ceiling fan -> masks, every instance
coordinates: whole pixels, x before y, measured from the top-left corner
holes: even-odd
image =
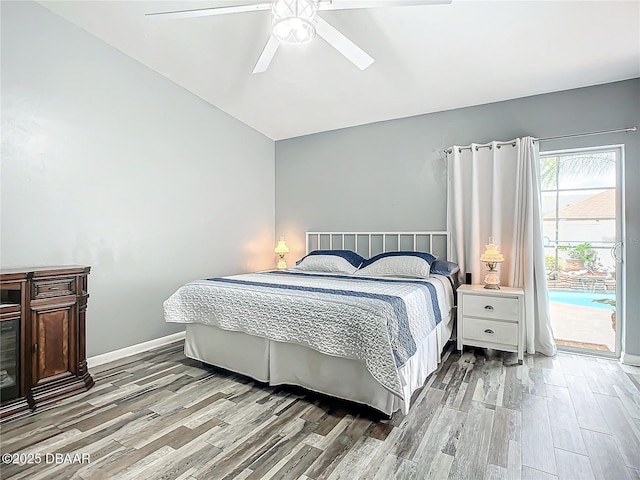
[[[281,43],[297,45],[308,43],[318,35],[335,48],[362,71],[373,63],[374,59],[325,20],[318,15],[318,11],[333,10],[364,9],[383,7],[414,6],[441,4],[449,4],[453,0],[273,0],[266,2],[233,6],[226,6],[176,11],[149,13],[145,16],[158,18],[177,19],[267,10],[271,10],[272,18],[272,33],[254,68],[253,73],[261,73],[266,71]]]

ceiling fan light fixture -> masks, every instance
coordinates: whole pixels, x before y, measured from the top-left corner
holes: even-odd
[[[284,43],[297,45],[310,42],[316,36],[316,29],[313,23],[317,10],[317,6],[315,0],[275,0],[272,5],[273,20],[272,27],[272,33],[278,40]]]

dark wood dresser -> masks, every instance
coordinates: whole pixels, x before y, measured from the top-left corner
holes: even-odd
[[[86,361],[86,338],[87,278],[91,267],[85,266],[60,266],[2,270],[0,274],[0,422],[22,416],[44,405],[89,389],[94,383],[88,371]]]

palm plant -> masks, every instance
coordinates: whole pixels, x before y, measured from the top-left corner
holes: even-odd
[[[592,302],[598,302],[596,303],[606,304],[613,307],[614,311],[616,306],[616,301],[615,299],[605,298],[601,298],[599,299],[593,299]]]
[[[556,187],[557,178],[560,176],[573,177],[591,177],[607,175],[615,171],[615,156],[600,152],[596,153],[585,153],[579,154],[573,154],[569,156],[560,156],[543,157],[541,160],[541,170],[540,174],[541,182],[541,186],[543,190],[552,189]]]

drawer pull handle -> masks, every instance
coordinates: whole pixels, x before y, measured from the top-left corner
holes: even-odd
[[[486,305],[484,308],[484,309],[489,310],[494,310],[494,307],[491,305]]]
[[[485,329],[484,332],[485,333],[492,335],[495,333],[492,329]]]

